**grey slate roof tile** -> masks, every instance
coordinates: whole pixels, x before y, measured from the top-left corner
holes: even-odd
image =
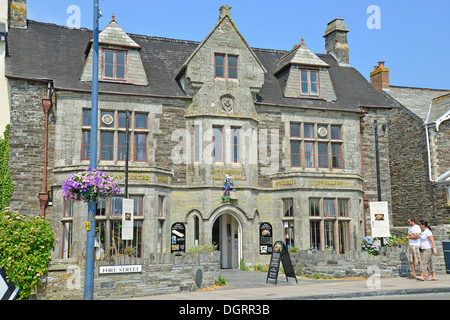
[[[52,79],[56,88],[91,91],[91,83],[80,81],[80,77],[85,61],[86,55],[85,51],[92,37],[92,31],[87,29],[74,29],[61,26],[28,20],[28,29],[10,29],[7,41],[6,74],[9,77],[16,77],[36,79]],[[340,67],[337,62],[331,55],[325,54],[316,55],[330,66],[329,71],[337,96],[337,102],[330,102],[314,99],[285,98],[282,94],[279,81],[275,75],[276,65],[285,52],[280,50],[258,49],[253,48],[254,52],[263,64],[267,71],[264,84],[258,95],[258,102],[265,104],[305,108],[312,108],[360,112],[360,106],[367,106],[390,107],[389,103],[377,92],[357,70],[351,67]],[[201,42],[188,41],[128,34],[132,40],[141,46],[141,57],[149,82],[148,86],[138,86],[126,84],[99,82],[99,92],[116,92],[126,94],[139,94],[188,98],[181,88],[176,78],[186,60]]]

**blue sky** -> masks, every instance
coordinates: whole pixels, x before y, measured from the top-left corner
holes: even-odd
[[[319,0],[315,1],[293,0],[276,1],[272,0],[169,0],[165,1],[141,0],[98,0],[103,16],[100,20],[100,29],[105,28],[114,12],[118,23],[126,33],[131,33],[187,40],[202,41],[217,22],[219,14],[219,6],[227,4],[232,7],[231,15],[239,30],[251,47],[272,49],[289,50],[304,38],[307,45],[313,52],[324,53],[324,40],[323,35],[328,22],[336,18],[343,18],[349,30],[348,36],[350,55],[350,64],[361,72],[367,78],[379,60],[387,61],[385,65],[390,69],[390,85],[444,89],[450,89],[450,0]],[[67,25],[67,20],[73,16],[74,12],[66,12],[72,4],[79,7],[81,27],[92,29],[93,23],[93,0],[28,0],[28,19],[62,25]],[[379,11],[368,10],[374,4]]]

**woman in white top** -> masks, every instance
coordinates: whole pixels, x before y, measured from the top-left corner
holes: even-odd
[[[432,278],[429,280],[435,281],[437,280],[434,268],[432,264],[432,254],[437,255],[436,247],[433,235],[427,221],[422,220],[418,223],[422,231],[420,235],[421,260],[420,264],[421,276],[416,279],[423,281],[428,277],[428,271],[431,272]]]

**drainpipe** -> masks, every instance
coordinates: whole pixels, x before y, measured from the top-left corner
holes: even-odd
[[[366,200],[365,187],[364,167],[363,160],[363,141],[362,134],[365,127],[365,122],[363,119],[365,115],[364,110],[363,108],[362,110],[363,114],[360,118],[360,137],[361,157],[361,169],[363,181],[363,207],[364,227],[364,232],[365,238],[367,235],[367,222],[366,215],[368,204],[368,200]]]
[[[50,81],[48,84],[48,90],[47,99],[42,99],[42,104],[44,111],[45,116],[44,117],[44,149],[43,172],[43,183],[42,192],[40,192],[38,196],[40,203],[40,207],[41,211],[40,216],[45,218],[45,212],[46,206],[49,200],[49,191],[51,191],[47,189],[47,176],[48,154],[48,125],[49,111],[52,105],[51,99],[53,92],[52,85]]]

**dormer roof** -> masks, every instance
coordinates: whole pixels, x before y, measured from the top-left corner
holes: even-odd
[[[324,67],[328,68],[330,66],[326,63],[310,50],[306,45],[302,37],[302,41],[300,45],[296,45],[293,49],[281,57],[277,65],[275,72],[276,73],[283,69],[283,68],[289,64],[295,64],[307,66]]]

